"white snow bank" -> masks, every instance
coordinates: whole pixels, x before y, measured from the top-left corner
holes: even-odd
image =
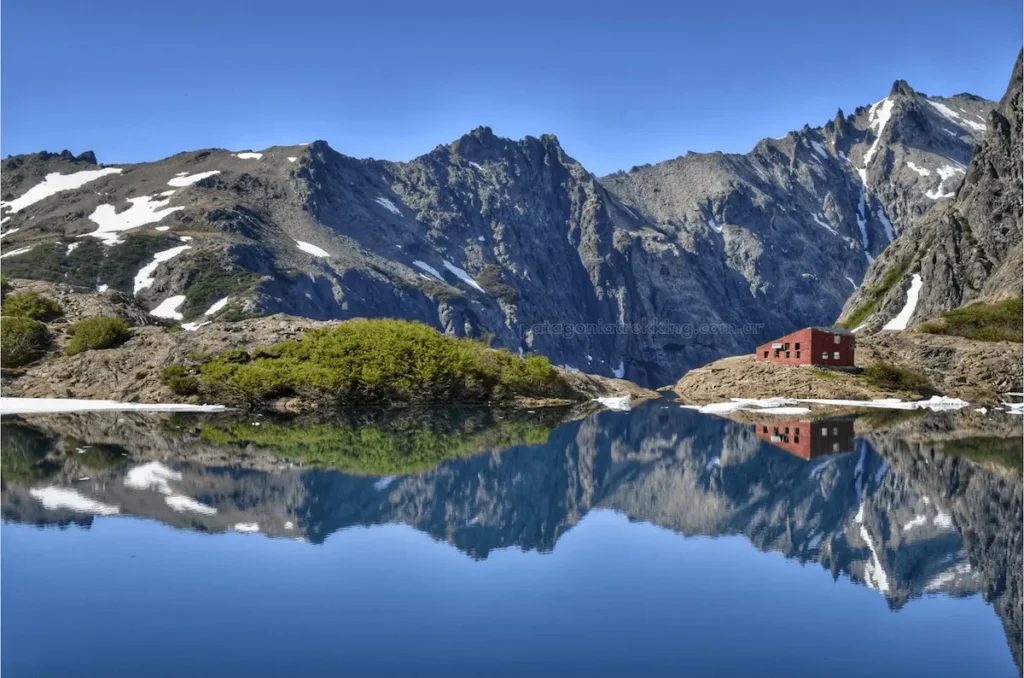
[[[399,208],[397,208],[393,202],[383,196],[379,196],[374,200],[379,204],[384,207],[389,211],[399,216],[402,216],[402,213]]]
[[[172,495],[165,498],[166,504],[178,513],[191,512],[206,515],[214,515],[218,512],[216,508],[204,504],[190,497],[182,495]]]
[[[233,526],[233,528],[235,531],[243,533],[255,533],[259,531],[259,527],[258,523],[238,523]]]
[[[166,299],[155,308],[150,311],[150,315],[158,317],[182,320],[184,315],[176,310],[185,300],[185,295],[176,295]]]
[[[707,219],[707,223],[710,228],[717,233],[723,233],[723,229],[716,221],[712,216],[711,218]]]
[[[204,314],[206,316],[211,316],[215,314],[224,308],[227,304],[229,300],[229,296],[227,296],[213,303],[210,308],[205,311]]]
[[[1024,403],[1002,403],[1008,413],[1012,415],[1024,415]]]
[[[834,235],[836,235],[836,232],[831,225],[824,221],[816,214],[812,214],[813,221],[819,225],[825,228]]]
[[[298,158],[293,156],[286,157],[289,162],[294,163],[296,162]]]
[[[64,509],[82,513],[90,513],[102,515],[111,515],[120,513],[119,507],[103,503],[89,498],[73,489],[50,486],[52,487],[30,489],[30,494],[42,503],[47,510],[57,510]]]
[[[419,260],[415,260],[412,264],[425,271],[441,282],[445,282],[439,271],[428,264],[424,262]]]
[[[871,128],[875,134],[875,138],[871,146],[865,154],[863,161],[863,166],[867,167],[875,154],[883,131],[891,116],[893,106],[893,102],[888,98],[872,105],[869,111],[869,121]]]
[[[898,315],[888,322],[883,328],[883,330],[905,330],[910,319],[916,309],[920,293],[923,283],[920,275],[915,273],[912,278],[911,286],[908,291],[905,305]]]
[[[899,399],[879,399],[867,401],[859,400],[833,399],[797,399],[796,402],[826,405],[852,407],[863,407],[902,410],[929,409],[935,411],[959,410],[969,405],[967,401],[956,398],[951,398],[943,396],[932,396],[929,400],[909,401],[903,401]]]
[[[912,170],[920,175],[925,177],[930,176],[931,172],[929,169],[917,166],[915,163],[908,161],[907,166]]]
[[[619,366],[613,369],[613,374],[615,377],[620,379],[624,377],[625,372],[624,361],[620,360]]]
[[[119,168],[104,168],[95,170],[87,170],[70,174],[51,173],[46,175],[43,181],[29,189],[24,195],[9,202],[0,202],[0,207],[8,207],[13,214],[25,208],[57,193],[63,191],[76,189],[92,181],[111,174],[120,174],[123,170]]]
[[[296,240],[296,244],[299,249],[312,255],[317,257],[324,258],[330,257],[330,254],[326,251],[310,243]]]
[[[609,397],[601,397],[594,399],[609,409],[623,411],[630,411],[631,407],[631,398],[628,394],[623,396]]]
[[[482,287],[480,287],[474,279],[464,270],[445,260],[443,263],[444,267],[464,282],[482,293],[485,293]]]
[[[1,239],[6,236],[17,232],[21,230],[20,228],[11,228],[6,231],[2,233],[0,233],[0,239]]]
[[[826,151],[820,143],[812,140],[811,143],[815,152],[816,152],[823,158],[828,158],[828,155]]]
[[[130,469],[124,478],[124,486],[136,490],[152,490],[165,495],[173,494],[169,482],[181,480],[182,474],[171,469],[156,461],[153,461]]]
[[[220,173],[219,169],[193,174],[179,175],[167,182],[168,185],[176,187],[185,187],[195,183],[203,179]],[[164,192],[160,195],[167,196],[172,192]]]
[[[776,397],[764,399],[734,398],[727,402],[706,404],[702,406],[698,405],[682,405],[686,409],[693,409],[706,414],[727,414],[742,411],[748,411],[760,413],[785,415],[786,414],[804,414],[810,412],[809,408],[793,407],[798,401],[791,399]]]
[[[231,154],[241,159],[254,159],[258,160],[262,158],[263,154],[258,152],[243,152],[239,153]]]
[[[158,222],[171,213],[185,209],[181,207],[166,207],[170,199],[156,200],[147,195],[128,199],[132,207],[117,214],[115,205],[105,204],[97,206],[88,219],[97,224],[97,230],[83,235],[99,238],[107,245],[115,245],[118,241],[118,233],[152,223]]]
[[[4,253],[0,255],[0,259],[2,259],[17,256],[28,252],[33,249],[34,245],[30,245],[25,247],[19,248],[9,252]]]
[[[973,120],[966,118],[942,103],[929,100],[927,102],[942,115],[959,126],[966,126],[976,131],[982,132],[986,132],[986,126]]]
[[[190,322],[181,324],[181,328],[186,331],[195,331],[204,326],[212,324],[212,321],[204,321],[202,322]]]
[[[153,260],[142,268],[135,277],[134,282],[134,294],[137,295],[142,290],[152,286],[155,281],[154,274],[160,263],[167,261],[191,247],[188,245],[182,245],[155,254]]]
[[[77,243],[71,243],[67,246],[65,255],[70,255],[81,243],[79,242],[75,242]]]

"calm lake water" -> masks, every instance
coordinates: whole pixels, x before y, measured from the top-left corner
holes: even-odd
[[[2,668],[5,676],[407,675],[938,676],[1019,676],[1022,614],[1020,419],[1001,413],[881,414],[807,422],[743,415],[742,422],[700,414],[658,400],[628,412],[447,410],[388,413],[358,412],[327,422],[102,413],[4,418],[2,436]]]

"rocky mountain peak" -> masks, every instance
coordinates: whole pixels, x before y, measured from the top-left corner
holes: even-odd
[[[890,91],[889,96],[912,96],[918,93],[903,79],[899,79],[894,82]]]

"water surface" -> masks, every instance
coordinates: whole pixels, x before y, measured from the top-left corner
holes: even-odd
[[[954,413],[794,422],[721,419],[658,400],[628,412],[445,410],[396,414],[355,413],[329,422],[284,422],[133,414],[84,414],[3,420],[2,667],[9,676],[124,675],[554,675],[1019,676],[1021,632],[1021,504],[1018,419],[994,420]]]

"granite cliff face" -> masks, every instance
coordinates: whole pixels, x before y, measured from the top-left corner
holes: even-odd
[[[238,153],[215,149],[183,153],[152,163],[101,168],[92,154],[36,154],[5,159],[2,168],[3,267],[6,276],[34,278],[132,294],[155,314],[191,324],[285,312],[318,320],[386,316],[422,321],[456,335],[481,337],[501,347],[541,353],[559,364],[651,385],[670,383],[688,369],[750,348],[773,335],[833,320],[875,256],[958,186],[992,103],[971,96],[928,97],[897,81],[887,98],[816,127],[761,141],[748,155],[696,154],[598,179],[569,156],[554,136],[508,141],[483,128],[406,163],[348,158],[322,142]]]
[[[909,320],[916,323],[974,302],[1022,296],[1022,101],[1022,63],[1019,55],[1004,97],[986,118],[987,132],[966,169],[960,189],[943,188],[944,195],[938,207],[907,228],[867,271],[862,285],[844,306],[843,318],[848,317],[878,290],[885,289],[886,276],[898,276],[898,283],[891,286],[878,300],[873,314],[861,324],[866,332],[877,330],[899,313],[907,305],[915,274],[920,280],[917,300]]]

